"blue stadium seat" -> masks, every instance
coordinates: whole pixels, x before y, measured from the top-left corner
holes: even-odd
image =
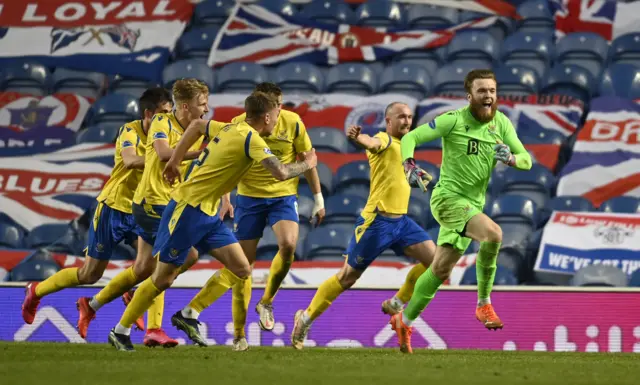
[[[356,10],[357,23],[360,25],[372,27],[401,27],[405,26],[406,20],[403,9],[400,4],[394,3],[389,0],[371,0],[361,4]]]
[[[325,128],[317,127],[307,131],[314,148],[318,151],[325,151],[339,153],[348,153],[349,151],[348,140],[343,131],[333,128]]]
[[[246,62],[230,63],[224,66],[216,72],[216,78],[217,82],[216,89],[219,92],[251,92],[257,84],[268,81],[268,75],[266,70],[261,64]]]
[[[9,277],[11,282],[18,282],[43,281],[60,270],[60,266],[52,261],[26,261],[15,266],[11,271]]]
[[[285,16],[292,16],[297,15],[298,11],[296,7],[293,3],[288,0],[260,0],[255,4],[261,6]]]
[[[89,125],[96,125],[103,122],[116,123],[121,125],[136,119],[140,119],[140,114],[138,100],[131,95],[125,94],[109,94],[99,99],[93,106],[92,106],[88,115],[90,116],[89,121]]]
[[[421,101],[428,93],[430,88],[430,75],[426,69],[421,65],[408,63],[398,63],[387,67],[382,73],[379,93],[393,93],[395,92],[408,95]]]
[[[420,197],[412,196],[409,202],[408,206],[407,215],[423,228],[427,228],[429,224],[429,219],[427,214],[430,214],[430,209],[429,202],[427,197]]]
[[[53,93],[75,93],[96,100],[102,92],[106,81],[106,77],[103,73],[80,71],[63,68],[57,68],[53,74],[52,78],[53,86]]]
[[[306,238],[305,245],[305,259],[313,259],[320,256],[331,256],[341,257],[349,243],[353,233],[353,226],[343,225],[335,225],[331,226],[321,226],[310,231]]]
[[[521,247],[516,248],[510,247],[505,247],[501,248],[497,257],[497,264],[509,270],[516,277],[518,281],[522,281],[527,274],[526,269],[526,264],[524,254],[526,250],[526,243]]]
[[[526,251],[525,255],[527,259],[528,263],[527,263],[529,267],[533,267],[535,263],[541,242],[542,237],[544,229],[540,228],[529,235],[527,242]]]
[[[131,246],[124,243],[120,243],[114,248],[112,253],[111,260],[127,260],[132,261],[136,259],[136,250],[131,247]]]
[[[165,88],[171,88],[176,80],[187,78],[195,78],[204,82],[208,86],[210,90],[213,90],[215,84],[213,70],[205,63],[195,59],[189,59],[187,60],[180,60],[167,65],[164,69],[162,75],[162,80]]]
[[[523,144],[552,144],[563,145],[566,140],[566,137],[558,131],[550,130],[544,130],[529,129],[529,127],[520,125],[518,128],[518,133],[519,137]],[[502,94],[502,88],[501,91]]]
[[[24,235],[21,229],[16,226],[6,223],[0,222],[0,248],[12,248],[14,249],[22,247]]]
[[[256,252],[257,255],[262,255],[263,259],[266,255],[270,255],[271,259],[272,259],[278,251],[278,242],[274,231],[270,226],[266,226],[263,232],[261,239],[259,240]]]
[[[298,197],[298,212],[299,218],[301,222],[307,222],[311,219],[314,203],[313,199],[307,196],[299,194]]]
[[[45,248],[48,250],[53,251],[63,252],[71,254],[75,254],[82,250],[83,246],[80,246],[78,237],[68,224],[44,224],[32,229],[27,236],[25,240],[25,246],[30,249]]]
[[[433,94],[438,95],[460,96],[465,97],[467,93],[464,87],[464,79],[468,72],[475,69],[480,69],[487,68],[484,61],[470,60],[447,64],[438,69],[435,75],[435,80],[433,90]]]
[[[556,183],[556,179],[552,173],[545,167],[539,164],[534,164],[530,171],[520,171],[514,168],[508,168],[504,174],[501,185],[501,193],[505,194],[526,196],[535,202],[536,206],[540,208],[545,207],[554,188]]]
[[[506,38],[502,46],[501,60],[507,65],[521,65],[532,68],[537,72],[539,77],[543,79],[551,61],[554,56],[554,45],[550,36],[542,33],[530,33],[516,32]]]
[[[76,141],[78,144],[83,143],[114,143],[119,131],[122,126],[116,123],[105,122],[96,125],[90,126],[80,131],[76,135]]]
[[[639,269],[632,273],[632,274],[629,280],[628,285],[628,286],[633,287],[640,287],[640,269]]]
[[[416,64],[422,66],[429,74],[433,76],[437,70],[444,62],[444,56],[446,53],[446,46],[427,50],[421,49],[405,50],[394,55],[392,59],[394,63],[411,64]]]
[[[210,25],[221,26],[227,19],[235,5],[235,0],[206,0],[195,5],[193,18],[196,25]]]
[[[356,24],[356,17],[354,11],[345,3],[341,1],[327,0],[313,0],[304,6],[300,15],[315,21],[330,24]]]
[[[612,41],[609,51],[609,63],[624,63],[636,65],[640,62],[640,32],[633,32],[619,36]]]
[[[607,59],[609,48],[609,43],[599,34],[591,32],[577,32],[570,33],[565,36],[556,43],[556,62],[562,64],[569,65],[571,64],[580,66],[590,71],[594,78],[599,78],[603,64]]]
[[[17,92],[37,96],[44,96],[49,94],[49,89],[51,81],[51,75],[49,70],[43,65],[36,62],[26,61],[18,61],[6,64],[0,73],[0,90],[7,92]]]
[[[622,98],[635,99],[640,98],[640,64],[636,65],[624,63],[617,63],[611,65],[604,70],[599,87],[599,96],[617,96]]]
[[[176,45],[176,57],[180,59],[208,59],[210,52],[219,29],[217,26],[203,26],[201,27],[194,27],[184,33],[180,37]]]
[[[310,188],[308,184],[300,184],[298,188],[298,196],[303,196],[313,199],[313,195],[314,195]]]
[[[589,70],[579,66],[573,65],[556,64],[548,73],[544,87],[541,89],[541,93],[550,95],[555,94],[571,96],[588,103],[596,87],[595,81]]]
[[[493,36],[487,31],[475,30],[463,30],[456,33],[447,47],[448,51],[445,59],[450,62],[457,60],[485,60],[493,63],[498,59],[500,45]]]
[[[555,196],[549,201],[546,206],[540,209],[538,217],[538,227],[544,226],[550,218],[553,211],[583,211],[581,212],[595,211],[595,208],[589,200],[580,196]]]
[[[540,84],[539,77],[535,70],[525,66],[519,65],[507,65],[497,68],[495,71],[497,83],[499,84],[499,91],[501,95],[505,95],[524,96],[533,94],[537,94]]]
[[[523,222],[531,225],[535,225],[536,212],[537,208],[534,202],[530,199],[526,197],[518,195],[504,195],[496,198],[491,204],[489,208],[489,213],[492,219],[506,223],[519,223]]]
[[[333,93],[338,93],[342,92],[351,94],[362,95],[369,95],[377,92],[378,86],[377,74],[367,64],[355,62],[353,63],[344,63],[336,65],[330,68],[327,74],[326,92]]]
[[[325,197],[331,194],[333,190],[333,173],[329,167],[325,163],[318,161],[316,168],[320,181],[322,192]],[[300,184],[306,184],[308,183],[304,174],[300,176]]]
[[[342,192],[344,193],[343,189],[348,186],[354,184],[358,184],[367,186],[367,191],[370,181],[370,167],[368,161],[352,161],[339,167],[335,175],[335,181],[334,185],[335,190],[334,193]]]
[[[152,82],[144,80],[138,79],[129,78],[118,75],[113,75],[108,77],[109,88],[108,93],[117,93],[130,95],[137,99],[144,93],[146,89],[153,87],[157,87],[161,85],[156,82]]]
[[[363,183],[359,183],[351,184],[348,183],[344,184],[334,191],[334,194],[341,194],[358,196],[364,199],[368,199],[370,190],[368,184]]]
[[[352,224],[356,221],[366,204],[366,200],[359,196],[342,194],[338,194],[330,196],[326,199],[325,204],[326,212],[325,223],[330,224],[341,223]]]
[[[605,212],[620,213],[640,213],[640,199],[634,197],[626,196],[618,196],[610,199],[602,203],[599,208],[599,211]]]
[[[459,12],[455,8],[449,7],[445,7],[423,4],[413,4],[408,6],[407,14],[409,26],[413,29],[444,29],[459,23]]]
[[[299,92],[322,93],[324,90],[324,76],[321,70],[311,63],[299,62],[283,63],[277,67],[275,71],[275,81],[285,93],[294,92]]]
[[[555,21],[548,4],[547,0],[531,0],[523,3],[517,7],[517,12],[522,18],[518,24],[518,30],[526,32],[535,32],[552,33],[555,29]]]
[[[605,265],[589,265],[579,269],[574,275],[571,280],[571,286],[588,287],[626,287],[629,279],[625,273],[617,267]]]
[[[518,280],[512,271],[505,267],[500,265],[497,266],[494,282],[494,285],[507,286],[513,286],[518,285]],[[467,267],[464,272],[459,285],[477,285],[477,281],[476,264]]]

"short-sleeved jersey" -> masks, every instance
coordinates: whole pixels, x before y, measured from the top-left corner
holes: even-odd
[[[263,138],[275,156],[284,164],[296,162],[296,154],[311,150],[312,145],[300,116],[294,112],[286,110],[281,110],[275,127],[271,135]],[[297,194],[299,178],[292,178],[284,181],[280,181],[273,177],[270,172],[258,163],[254,163],[238,185],[238,194],[252,197],[265,198],[272,198]],[[245,120],[246,115],[244,113],[232,119],[232,123],[239,123]]]
[[[205,213],[209,215],[215,215],[219,205],[220,199],[223,195],[233,190],[254,162],[259,163],[263,160],[273,155],[264,140],[259,136],[258,132],[245,122],[235,124],[229,124],[220,129],[212,124],[207,124],[207,135],[211,140],[197,161],[187,180],[178,186],[172,193],[172,198],[178,202],[185,202],[194,207],[198,207]]]
[[[172,188],[164,179],[162,175],[166,162],[162,162],[154,148],[154,143],[160,140],[167,141],[171,149],[175,147],[184,133],[184,129],[178,121],[173,112],[169,113],[156,114],[153,119],[149,130],[145,148],[145,168],[139,184],[133,199],[133,203],[140,204],[144,200],[146,203],[154,205],[166,205],[169,201]],[[203,138],[199,138],[188,151],[197,151],[202,144]],[[183,179],[190,162],[184,162],[182,168],[182,173]]]
[[[406,214],[410,197],[411,188],[406,179],[402,162],[400,143],[399,139],[391,136],[385,132],[379,132],[374,137],[380,140],[382,144],[380,148],[376,152],[368,151],[366,153],[369,161],[370,169],[370,194],[366,205],[363,211],[371,213],[378,211],[394,214]]]
[[[143,129],[141,120],[136,120],[122,126],[119,131],[115,146],[114,165],[109,179],[102,190],[97,199],[113,209],[129,214],[132,213],[132,200],[136,189],[144,171],[137,169],[128,169],[125,167],[121,153],[125,148],[135,148],[137,156],[144,156],[146,135]]]

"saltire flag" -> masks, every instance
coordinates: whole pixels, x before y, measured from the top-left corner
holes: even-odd
[[[65,93],[57,93],[48,96],[42,97],[12,92],[0,92],[0,126],[9,128],[17,132],[27,131],[38,127],[61,126],[76,131],[80,128],[85,117],[91,105],[92,100],[81,95]]]
[[[631,100],[615,97],[599,97],[591,101],[591,107],[584,126],[578,134],[571,158],[562,171],[557,190],[557,195],[574,195],[587,197],[596,207],[608,199],[619,196],[631,196],[640,198],[640,106]]]

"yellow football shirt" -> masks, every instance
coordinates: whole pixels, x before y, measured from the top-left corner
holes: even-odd
[[[264,140],[259,136],[258,132],[245,122],[237,124],[229,124],[220,129],[212,124],[207,126],[207,135],[211,140],[201,155],[187,180],[176,188],[172,194],[172,198],[179,203],[183,202],[199,209],[212,217],[216,213],[221,197],[235,188],[241,179],[254,163],[259,163],[263,160],[273,155]]]
[[[400,148],[400,139],[394,138],[385,132],[380,132],[374,136],[383,143],[379,150],[375,152],[367,151],[366,153],[369,160],[370,170],[370,192],[368,200],[363,212],[368,213],[372,213],[380,211],[392,214],[406,214],[408,210],[408,205],[410,197],[411,189],[405,177]]]
[[[127,169],[124,164],[121,154],[122,150],[126,148],[135,148],[137,156],[144,156],[145,152],[145,142],[146,136],[143,129],[141,120],[136,120],[122,126],[119,131],[115,146],[114,165],[110,177],[97,198],[98,202],[102,202],[111,208],[128,214],[132,214],[132,200],[136,189],[144,171],[137,169]]]
[[[168,141],[169,147],[173,148],[177,145],[185,130],[178,121],[173,112],[169,113],[156,114],[153,119],[149,129],[148,136],[145,147],[145,168],[139,184],[132,201],[137,204],[141,204],[143,200],[148,204],[153,205],[166,205],[169,201],[170,197],[170,193],[174,186],[170,186],[164,179],[162,173],[166,163],[161,161],[153,146],[154,142],[160,140]],[[203,142],[200,137],[188,151],[198,151]],[[185,175],[190,161],[183,162],[182,171],[182,178]]]
[[[312,145],[300,116],[293,111],[281,110],[275,127],[271,135],[263,139],[272,152],[283,164],[295,163],[297,154],[303,152],[311,150]],[[258,163],[254,163],[238,185],[238,194],[258,198],[273,198],[297,194],[299,178],[294,178],[284,181],[280,181],[273,177],[270,172]],[[232,119],[232,123],[239,123],[245,120],[246,115],[244,113]]]

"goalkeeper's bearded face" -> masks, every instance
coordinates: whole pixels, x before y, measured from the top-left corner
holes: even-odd
[[[495,116],[497,109],[497,82],[493,79],[475,79],[473,82],[471,92],[469,96],[470,107],[471,111],[476,119],[483,123],[491,121]]]

